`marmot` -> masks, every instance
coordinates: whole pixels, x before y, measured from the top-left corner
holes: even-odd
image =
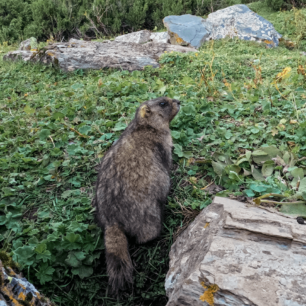
[[[170,169],[172,162],[172,139],[169,124],[179,111],[180,101],[164,97],[143,102],[137,110],[134,118],[118,140],[109,150],[102,159],[99,170],[96,191],[95,203],[96,209],[96,219],[104,231],[106,254],[107,271],[109,278],[109,286],[114,293],[124,289],[126,285],[132,283],[132,277],[133,267],[129,253],[127,237],[135,238],[137,243],[145,243],[159,236],[162,228],[163,210],[170,188]]]

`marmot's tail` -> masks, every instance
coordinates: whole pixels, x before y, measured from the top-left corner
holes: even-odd
[[[124,289],[128,285],[132,284],[132,277],[133,267],[129,253],[128,248],[128,244],[127,239],[123,231],[119,227],[118,225],[113,225],[105,227],[105,239],[106,255],[107,271],[109,278],[109,284],[113,293],[118,293],[118,291]]]

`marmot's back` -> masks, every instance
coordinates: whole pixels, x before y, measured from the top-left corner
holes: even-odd
[[[97,219],[105,231],[105,237],[108,266],[108,273],[110,277],[110,283],[115,291],[123,287],[124,281],[131,281],[132,268],[127,249],[127,242],[123,233],[136,238],[137,242],[142,243],[156,238],[160,233],[162,226],[163,207],[170,188],[170,179],[169,174],[172,161],[171,155],[172,141],[169,127],[169,123],[179,111],[179,101],[166,98],[159,98],[145,102],[138,108],[134,119],[121,136],[115,145],[114,144],[102,159],[98,176],[96,198]],[[124,253],[117,251],[119,247],[126,246]],[[120,261],[121,257],[127,259]]]

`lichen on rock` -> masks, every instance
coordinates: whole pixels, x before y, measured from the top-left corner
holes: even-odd
[[[38,292],[34,285],[27,281],[27,279],[23,277],[21,273],[16,272],[15,270],[17,266],[8,255],[6,252],[1,251],[0,256],[4,261],[0,260],[0,306],[55,306],[55,304]]]

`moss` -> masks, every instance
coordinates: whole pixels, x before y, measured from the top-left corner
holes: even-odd
[[[3,267],[8,268],[6,267],[11,267],[12,269],[16,268],[17,269],[19,268],[18,264],[14,262],[7,252],[3,251],[0,251],[0,259],[2,263]]]

